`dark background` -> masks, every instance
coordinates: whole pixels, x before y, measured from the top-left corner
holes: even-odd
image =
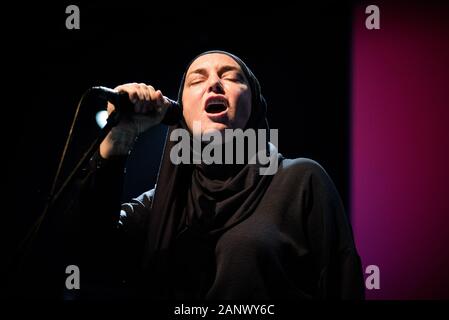
[[[333,179],[342,197],[353,226],[356,243],[364,267],[374,264],[381,269],[381,290],[367,290],[367,299],[448,299],[448,218],[447,183],[449,179],[448,90],[449,58],[448,35],[449,7],[444,1],[377,0],[346,2],[342,1],[249,3],[245,2],[157,3],[148,1],[139,4],[128,1],[119,5],[98,1],[52,4],[15,2],[2,4],[2,53],[0,64],[4,88],[1,101],[2,197],[1,223],[7,261],[42,210],[51,185],[76,106],[82,94],[93,85],[115,86],[127,82],[145,82],[153,85],[171,98],[175,98],[184,68],[191,58],[204,50],[223,49],[239,55],[257,75],[269,104],[270,127],[279,129],[279,149],[286,157],[309,157],[321,163]],[[41,245],[28,269],[18,277],[5,273],[6,293],[39,299],[49,292],[54,299],[63,297],[50,289],[60,253],[58,231],[67,220],[57,213],[40,234]],[[123,201],[153,187],[166,127],[160,126],[149,131],[140,140],[129,160]],[[89,143],[99,133],[93,117],[101,106],[90,104],[83,107],[63,172],[65,177]],[[81,11],[81,30],[67,30],[65,9],[68,4],[77,4]],[[381,30],[367,30],[365,7],[371,4],[379,5],[381,12]],[[77,243],[79,234],[65,234]],[[105,298],[114,293],[104,288]]]
[[[239,3],[224,2],[188,4],[168,3],[155,5],[151,0],[139,5],[128,2],[118,5],[103,2],[48,4],[23,11],[22,19],[32,24],[22,32],[20,37],[10,35],[15,50],[5,64],[13,66],[16,92],[10,109],[11,114],[4,120],[19,123],[21,129],[6,132],[10,145],[7,158],[8,212],[12,234],[9,238],[8,249],[12,251],[42,210],[51,185],[78,101],[85,90],[96,85],[112,87],[129,82],[143,82],[152,85],[169,97],[176,98],[179,84],[186,65],[197,54],[207,50],[218,49],[229,51],[241,57],[253,71],[261,83],[263,94],[268,102],[268,117],[271,128],[279,129],[279,150],[286,158],[307,157],[318,161],[327,171],[337,186],[349,214],[349,137],[351,24],[352,6],[349,2],[333,1],[321,1],[317,3],[259,3],[244,7]],[[152,188],[155,182],[166,127],[160,126],[152,129],[141,138],[129,160],[123,201]],[[64,177],[99,131],[94,116],[100,107],[90,104],[82,110],[63,172]],[[80,7],[81,30],[67,30],[65,7],[70,4],[76,4]]]

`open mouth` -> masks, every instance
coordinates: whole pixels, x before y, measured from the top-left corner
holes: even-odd
[[[213,99],[209,99],[206,104],[205,111],[210,114],[216,114],[220,113],[224,111],[228,108],[226,100],[221,98],[211,98]]]
[[[215,103],[213,104],[209,104],[206,108],[206,112],[214,114],[215,113],[219,113],[226,110],[227,108],[225,104],[223,103]]]

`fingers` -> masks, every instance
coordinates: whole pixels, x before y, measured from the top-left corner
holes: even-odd
[[[121,85],[116,87],[115,90],[125,92],[127,92],[130,100],[134,105],[134,109],[135,113],[141,114],[145,114],[152,113],[156,111],[158,112],[164,107],[165,99],[160,90],[155,90],[152,86],[141,83],[132,83]],[[110,108],[108,105],[108,112]]]
[[[114,105],[112,103],[108,102],[107,105],[107,110],[109,116],[115,109]]]
[[[160,90],[157,90],[155,94],[156,96],[156,101],[157,105],[161,108],[168,107],[170,103],[171,104],[169,100],[165,98]]]

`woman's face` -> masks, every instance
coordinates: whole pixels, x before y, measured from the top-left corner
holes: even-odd
[[[193,131],[193,124],[195,120],[201,123],[201,134],[207,133],[213,130],[217,130],[223,133],[225,129],[231,129],[244,128],[249,118],[251,111],[251,90],[248,81],[245,76],[238,63],[228,55],[219,53],[213,53],[199,56],[190,66],[187,72],[183,90],[182,100],[183,104],[183,114],[189,129]]]

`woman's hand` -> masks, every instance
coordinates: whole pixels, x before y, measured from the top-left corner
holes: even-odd
[[[167,98],[163,96],[160,90],[155,90],[152,86],[141,83],[130,83],[117,86],[115,90],[128,93],[130,101],[134,104],[134,113],[129,117],[121,119],[118,125],[113,128],[100,145],[100,156],[106,159],[112,156],[119,155],[123,155],[127,154],[133,145],[136,137],[145,131],[161,122],[171,104]],[[107,110],[110,115],[114,110],[114,106],[108,102]]]

